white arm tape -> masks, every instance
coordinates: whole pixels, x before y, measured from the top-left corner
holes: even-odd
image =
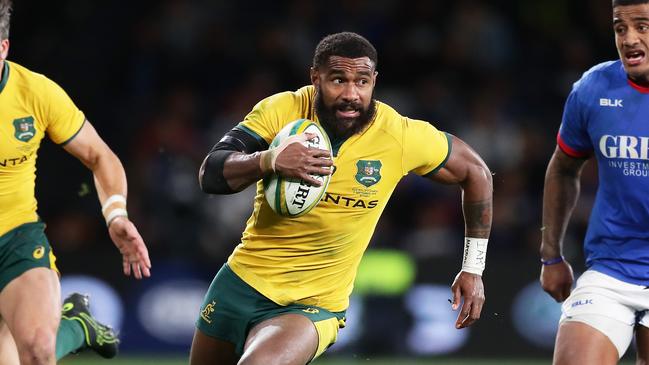
[[[106,217],[106,225],[109,226],[114,219],[118,217],[128,217],[128,213],[127,213],[126,209],[120,208],[116,208],[112,210],[111,210],[109,214]]]
[[[102,214],[106,214],[106,212],[111,205],[117,202],[120,202],[126,205],[126,197],[123,195],[119,194],[115,194],[106,199],[102,206]]]
[[[465,237],[464,250],[462,265],[462,271],[468,272],[473,274],[482,275],[483,270],[485,269],[487,248],[488,244],[488,239],[482,238]]]

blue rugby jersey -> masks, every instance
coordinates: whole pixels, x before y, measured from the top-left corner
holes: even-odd
[[[562,123],[557,138],[558,146],[567,154],[574,157],[585,157],[594,154],[598,163],[599,185],[584,244],[587,267],[630,283],[649,286],[649,89],[635,84],[628,79],[620,60],[599,64],[588,71],[574,85],[565,105]]]

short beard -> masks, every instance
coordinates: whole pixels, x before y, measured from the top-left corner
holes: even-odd
[[[376,102],[374,98],[374,94],[372,94],[371,101],[367,109],[363,109],[362,105],[355,103],[338,103],[329,108],[325,105],[322,99],[322,91],[318,88],[315,98],[315,110],[320,122],[328,132],[333,133],[333,139],[339,140],[348,138],[364,129],[372,120],[375,114],[376,108]],[[350,105],[361,113],[358,117],[351,119],[341,119],[336,116],[336,109]]]

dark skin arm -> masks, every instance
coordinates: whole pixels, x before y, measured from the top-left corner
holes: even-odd
[[[242,152],[234,152],[226,159],[223,168],[223,175],[232,190],[240,191],[261,179],[268,174],[273,173],[271,162],[275,153],[275,172],[285,177],[301,179],[315,186],[320,186],[321,182],[308,175],[327,175],[331,173],[329,167],[333,164],[329,151],[304,146],[301,142],[316,136],[306,132],[285,145],[283,144],[273,150],[260,151],[249,154]],[[199,180],[204,175],[205,161],[199,170]]]
[[[546,173],[544,186],[542,224],[542,240],[540,249],[541,259],[546,260],[557,258],[562,255],[563,241],[570,217],[578,199],[580,191],[580,176],[587,159],[574,158],[566,154],[557,147],[549,163]],[[574,279],[572,268],[568,262],[564,260],[556,264],[542,266],[540,280],[542,288],[547,292],[558,302],[562,302],[569,296]]]
[[[492,198],[493,186],[491,172],[480,156],[465,143],[457,137],[452,137],[452,152],[445,166],[430,178],[435,181],[446,184],[457,184],[461,187],[463,195],[462,200],[465,223],[465,236],[470,237],[487,239],[490,233],[492,220]],[[452,286],[453,299],[452,308],[457,310],[462,300],[462,306],[456,322],[456,329],[468,327],[480,318],[480,314],[485,300],[484,287],[481,276],[462,271],[456,276]]]

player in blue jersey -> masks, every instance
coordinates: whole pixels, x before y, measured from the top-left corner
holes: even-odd
[[[635,335],[638,351],[636,364],[649,364],[649,0],[613,0],[613,27],[620,60],[603,63],[594,67],[575,83],[566,103],[562,122],[557,138],[558,145],[549,163],[545,178],[541,254],[542,267],[540,280],[543,288],[557,301],[564,302],[554,353],[554,364],[616,364],[624,354]],[[587,271],[581,276],[572,292],[573,275],[571,265],[562,257],[562,243],[571,212],[578,199],[582,167],[593,155],[598,163],[599,186],[584,243]]]

